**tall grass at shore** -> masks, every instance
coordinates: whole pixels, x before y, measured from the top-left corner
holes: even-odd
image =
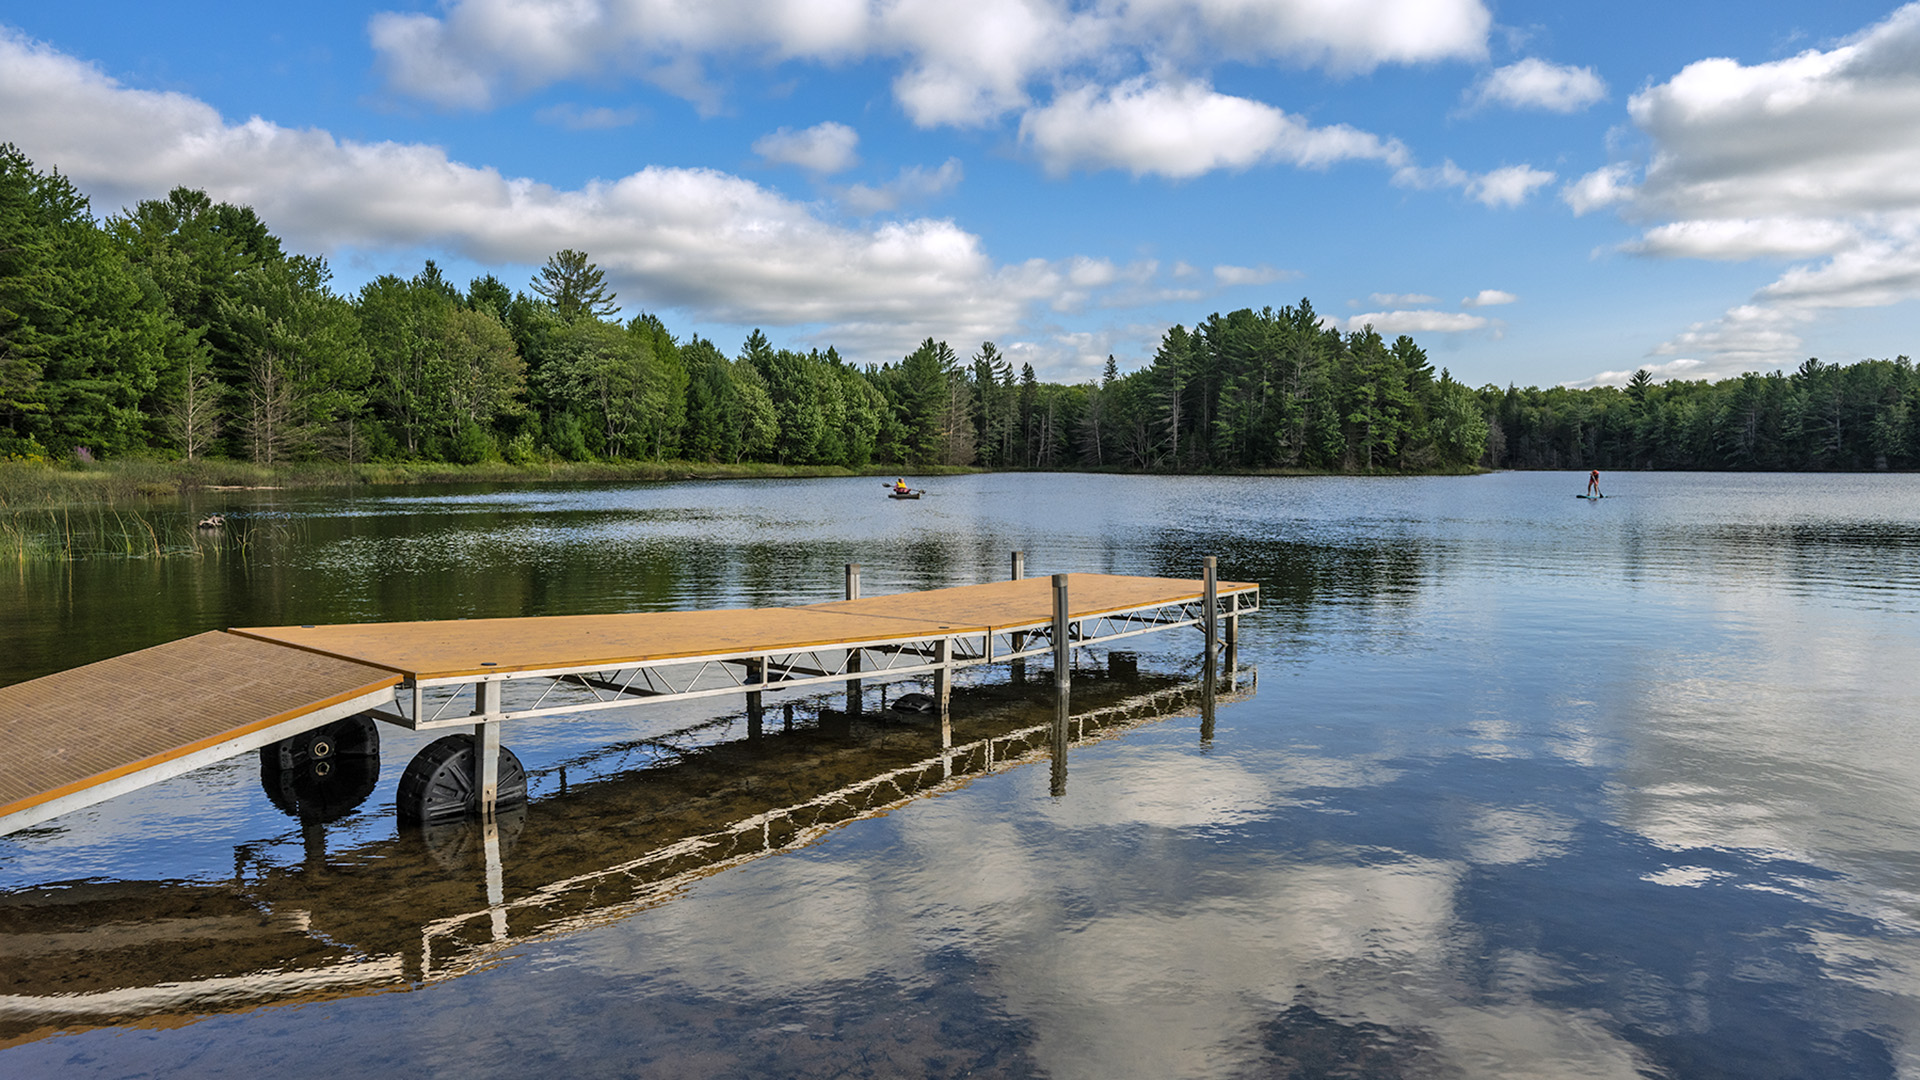
[[[797,466],[756,463],[727,464],[699,462],[545,462],[523,465],[496,462],[471,465],[416,462],[384,463],[300,463],[270,467],[230,461],[168,461],[135,459],[84,463],[0,462],[0,510],[97,504],[140,504],[197,491],[232,489],[302,488],[455,483],[597,482],[707,480],[875,475],[900,468],[854,470],[836,466]],[[966,468],[915,466],[915,475],[972,472]]]
[[[193,515],[173,509],[122,508],[101,503],[54,508],[0,509],[0,562],[67,561],[86,559],[197,559],[215,557],[247,557],[258,549],[300,539],[303,532],[301,519],[267,515],[227,515],[217,527],[201,527]]]
[[[438,463],[302,463],[272,467],[227,461],[170,461],[129,459],[104,462],[0,462],[0,561],[74,560],[96,558],[202,558],[221,553],[244,557],[254,548],[297,535],[298,521],[244,513],[227,513],[223,527],[201,530],[193,505],[199,492],[424,484],[674,481],[878,475],[834,466],[786,466],[760,463],[724,464],[693,462],[545,462],[522,466],[500,462],[465,465]],[[974,472],[970,469],[915,467],[914,474]]]

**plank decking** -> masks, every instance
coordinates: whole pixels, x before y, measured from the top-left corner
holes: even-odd
[[[787,608],[710,610],[236,629],[231,633],[391,669],[417,679],[442,679],[570,668],[611,667],[662,660],[734,655],[752,651],[783,652],[908,638],[995,632],[1050,623],[1053,589],[1047,577],[1017,580]],[[1068,585],[1072,619],[1143,606],[1197,600],[1201,594],[1200,582],[1179,579],[1072,573]],[[1220,596],[1255,590],[1250,583],[1220,583]]]
[[[214,631],[0,689],[0,828],[19,827],[11,818],[40,806],[142,773],[173,775],[253,746],[219,752],[228,744],[259,736],[258,746],[333,719],[300,722],[333,707],[388,699],[401,677],[392,671]]]
[[[1050,624],[1054,587],[1043,577],[795,607],[254,628],[211,632],[0,689],[0,835],[387,702],[402,683],[634,665],[666,660],[846,647],[907,639],[1002,633]],[[1067,577],[1071,619],[1078,620],[1147,607],[1195,602],[1204,595],[1199,580],[1075,573]],[[1222,582],[1216,586],[1221,597],[1258,592],[1255,584]]]

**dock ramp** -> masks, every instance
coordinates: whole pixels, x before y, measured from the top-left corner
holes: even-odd
[[[8,833],[390,702],[403,678],[400,672],[218,631],[213,631],[0,689],[0,834]]]

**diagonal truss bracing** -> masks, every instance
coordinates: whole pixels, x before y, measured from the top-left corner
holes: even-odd
[[[502,683],[501,707],[486,720],[512,720],[631,707],[637,704],[792,689],[846,682],[896,680],[1054,654],[1054,627],[1050,621],[1031,621],[1009,625],[958,627],[942,633],[893,636],[787,650],[753,650],[643,661],[612,667],[601,665],[561,666],[482,675],[415,678],[402,687],[391,708],[376,710],[374,716],[411,728],[424,729],[472,725],[480,711],[479,684]],[[1205,625],[1205,602],[1180,598],[1083,615],[1066,622],[1069,649],[1096,647],[1144,634]],[[1218,597],[1214,618],[1230,620],[1259,611],[1258,590],[1249,588]]]

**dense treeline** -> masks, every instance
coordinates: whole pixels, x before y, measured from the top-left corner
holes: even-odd
[[[1435,371],[1413,339],[1334,329],[1309,304],[1220,315],[1169,330],[1146,368],[1072,386],[1043,383],[988,342],[964,357],[932,338],[896,363],[857,368],[834,352],[777,349],[757,330],[731,355],[699,336],[680,341],[652,314],[620,322],[604,277],[583,252],[557,252],[523,291],[485,275],[459,288],[430,261],[410,280],[384,275],[348,297],[334,293],[324,259],[290,253],[253,212],[184,188],[99,222],[72,183],[0,145],[0,460],[133,455],[277,462],[667,460],[864,467],[920,464],[1180,470],[1286,468],[1340,471],[1443,471],[1482,465],[1519,468],[1920,469],[1920,375],[1906,357],[1836,366],[1810,359],[1795,372],[1657,385],[1642,371],[1625,388],[1472,390]]]
[[[684,460],[850,466],[932,464],[1008,467],[1430,469],[1469,467],[1483,456],[1488,428],[1474,393],[1434,370],[1413,340],[1325,328],[1310,305],[1233,313],[1169,331],[1148,368],[1080,385],[1048,385],[985,342],[966,358],[932,338],[896,363],[856,368],[834,352],[777,349],[756,329],[733,356],[699,336],[679,340],[652,314],[617,322],[615,297],[584,252],[557,252],[524,291],[486,275],[458,288],[430,261],[411,280],[385,275],[348,297],[334,293],[325,260],[288,252],[255,213],[182,188],[99,223],[73,185],[0,146],[0,458],[149,455],[243,459],[268,465],[290,461]]]
[[[1920,468],[1920,374],[1905,355],[1893,360],[1869,360],[1838,366],[1810,358],[1791,373],[1748,374],[1721,381],[1653,383],[1645,370],[1637,373],[1625,388],[1480,391],[1491,422],[1487,463],[1512,468],[1632,468],[1734,470],[1855,470]]]

